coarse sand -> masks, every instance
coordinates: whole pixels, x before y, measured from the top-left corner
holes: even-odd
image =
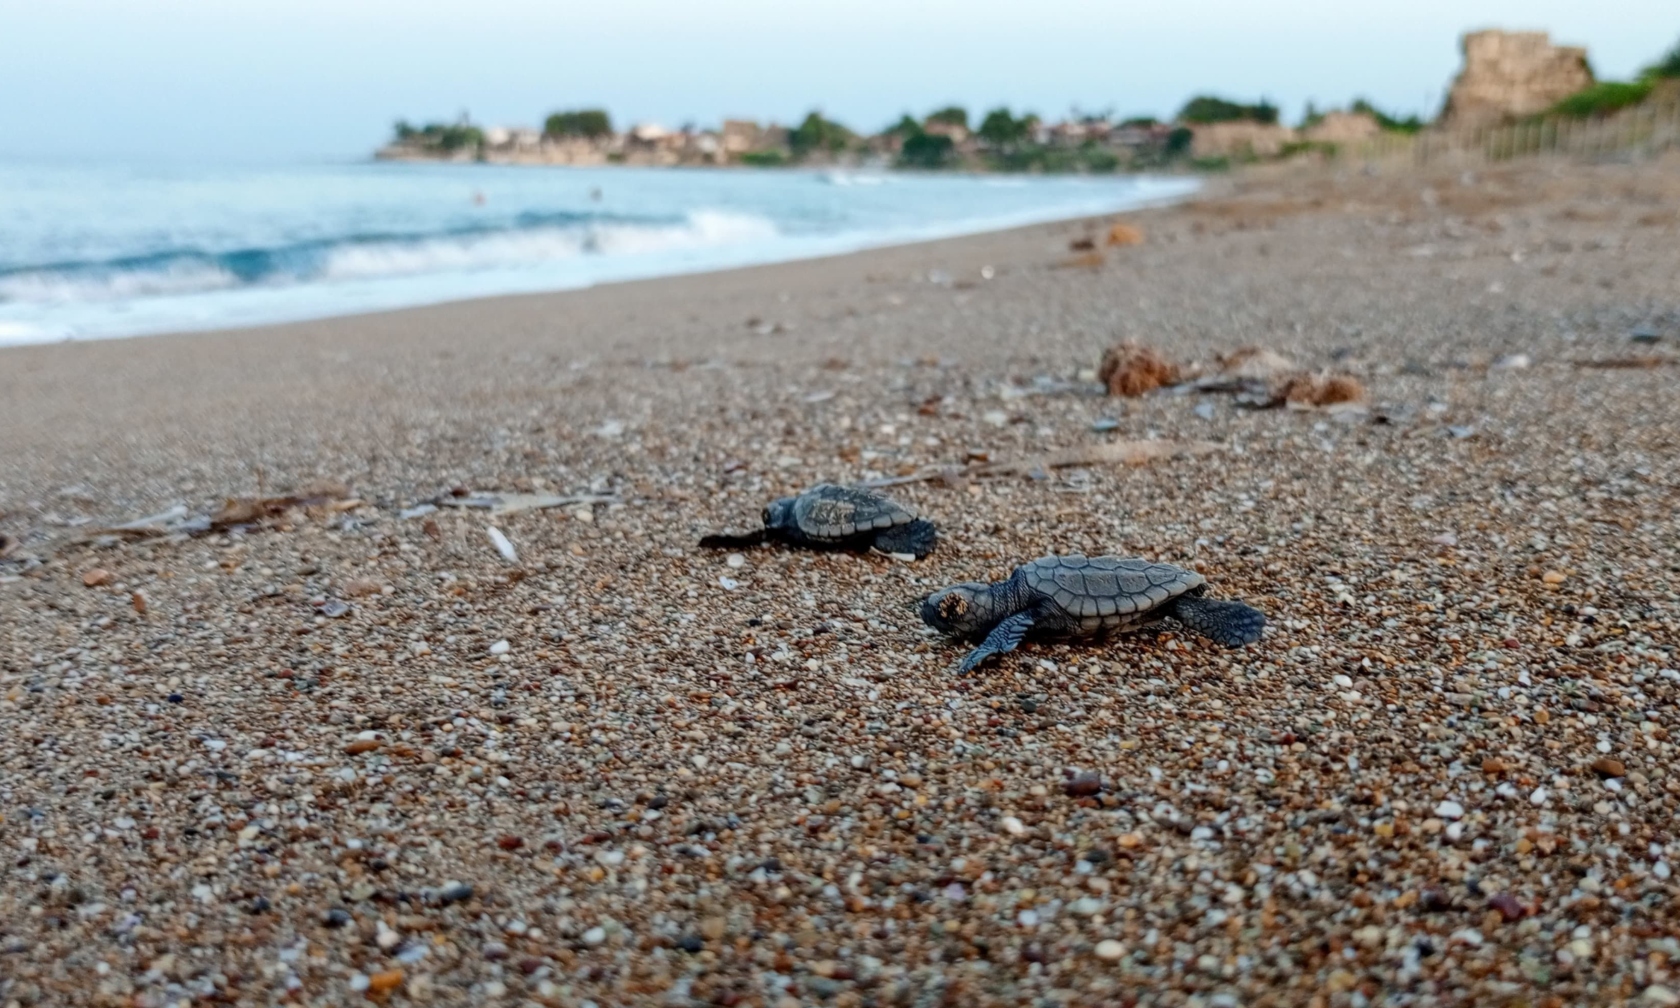
[[[5,349],[0,364],[0,1004],[826,1005],[1671,1005],[1680,1003],[1675,747],[1680,566],[1680,160],[1628,164],[1521,162],[1466,171],[1332,169],[1231,175],[1188,205],[1123,215],[1144,241],[1070,256],[1069,244],[1116,221],[1075,222],[778,266],[233,332]],[[965,678],[950,674],[964,650],[921,626],[915,601],[955,580],[995,579],[1037,555],[1075,551],[1170,560],[1269,614],[1263,641],[1231,652],[1168,626],[1095,645],[1028,644]],[[700,534],[753,525],[766,500],[801,488],[1156,438],[1218,445],[1138,465],[1016,466],[995,477],[910,482],[889,490],[941,525],[938,551],[914,564],[875,554],[697,550]],[[1093,373],[1105,349],[1128,339],[1186,364],[1252,344],[1363,383],[1369,402],[1332,410],[1253,409],[1218,391],[1106,397]],[[182,504],[188,521],[231,498],[284,493],[325,479],[349,489],[252,523],[196,535],[98,531]],[[585,496],[584,502],[501,514],[427,504],[456,492]]]

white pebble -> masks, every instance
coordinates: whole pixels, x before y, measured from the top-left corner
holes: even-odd
[[[498,552],[508,564],[518,564],[519,560],[517,552],[511,542],[501,530],[493,526],[488,526],[485,531]]]
[[[597,926],[586,931],[582,937],[584,942],[589,945],[593,946],[602,944],[606,938],[606,932],[603,927]]]
[[[1529,796],[1530,801],[1535,805],[1543,805],[1547,802],[1549,795],[1548,791],[1543,787],[1537,787]]]
[[[719,576],[718,583],[725,591],[732,591],[739,587],[739,582],[726,576]]]
[[[1001,821],[1001,825],[1003,830],[1011,835],[1016,836],[1023,835],[1026,831],[1026,827],[1020,819],[1014,816],[1005,816]]]
[[[1446,800],[1439,803],[1434,809],[1434,815],[1446,819],[1459,819],[1465,814],[1465,810],[1458,802]]]
[[[1117,961],[1123,956],[1125,951],[1124,947],[1119,941],[1112,939],[1106,939],[1096,944],[1095,953],[1099,958],[1109,961]]]
[[[510,643],[504,639],[496,642],[490,646],[489,653],[493,655],[501,655],[508,654],[511,649]]]
[[[1028,909],[1019,911],[1017,918],[1019,925],[1025,927],[1036,927],[1039,922],[1039,915],[1035,910]]]
[[[736,569],[744,567],[746,560],[744,554],[738,553],[731,553],[726,558],[726,564],[729,568]]]

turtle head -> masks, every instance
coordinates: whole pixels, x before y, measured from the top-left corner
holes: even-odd
[[[792,528],[794,524],[793,510],[795,498],[788,497],[775,500],[765,507],[762,516],[764,527],[768,529],[785,529]]]
[[[991,585],[980,583],[963,583],[943,589],[925,598],[921,605],[921,617],[926,624],[943,633],[958,637],[983,637],[998,621]]]

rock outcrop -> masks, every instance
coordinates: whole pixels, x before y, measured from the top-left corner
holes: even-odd
[[[1192,154],[1197,157],[1267,158],[1277,156],[1285,146],[1296,139],[1295,131],[1281,124],[1239,120],[1192,126]]]
[[[1450,128],[1465,129],[1492,125],[1544,111],[1562,99],[1591,85],[1594,81],[1584,48],[1553,45],[1545,32],[1510,32],[1486,29],[1463,36],[1464,67],[1453,84],[1441,116],[1442,124]]]
[[[1320,120],[1302,131],[1303,138],[1312,142],[1336,144],[1348,144],[1373,139],[1381,134],[1382,128],[1372,115],[1361,112],[1332,111],[1324,114]]]

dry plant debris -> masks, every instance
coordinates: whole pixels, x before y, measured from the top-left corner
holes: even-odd
[[[1180,368],[1154,349],[1131,341],[1126,341],[1106,351],[1099,365],[1098,378],[1112,395],[1136,397],[1161,388],[1176,384],[1180,379]]]

